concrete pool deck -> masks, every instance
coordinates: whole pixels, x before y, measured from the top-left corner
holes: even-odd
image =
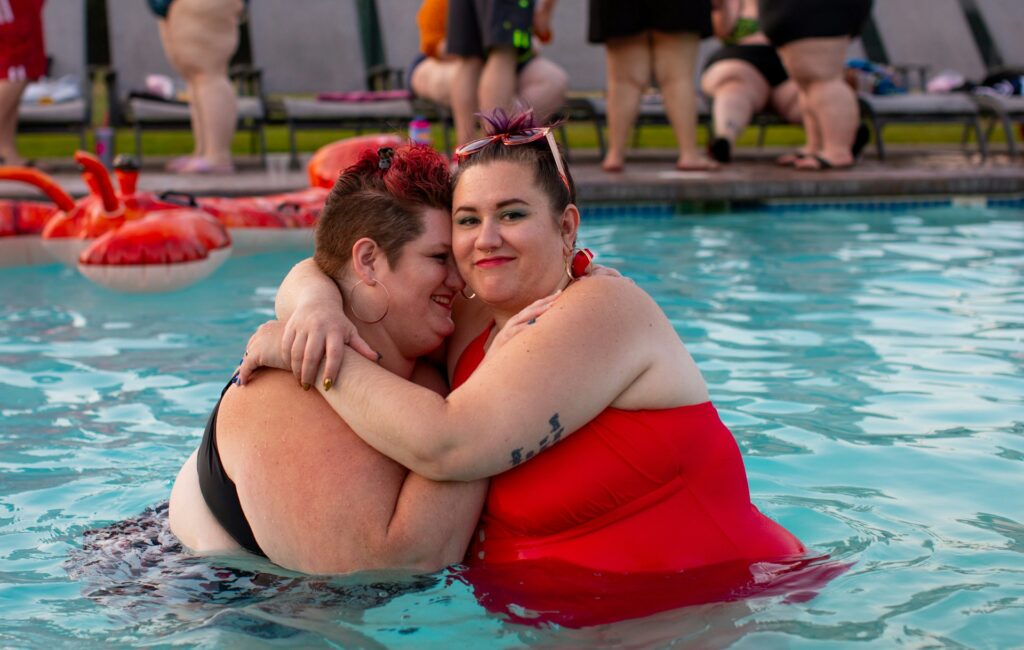
[[[983,162],[951,145],[928,147],[890,147],[888,161],[882,162],[870,154],[853,169],[822,172],[803,172],[777,166],[772,161],[784,150],[741,148],[734,163],[714,172],[681,172],[674,169],[671,150],[641,150],[634,152],[623,173],[612,174],[601,171],[596,151],[573,150],[572,167],[581,203],[754,203],[776,200],[813,200],[867,197],[901,198],[910,197],[991,196],[1024,195],[1024,162],[997,151]],[[307,187],[305,170],[287,170],[285,154],[271,154],[266,169],[254,159],[241,159],[238,173],[227,175],[185,176],[162,172],[162,160],[147,159],[139,184],[143,191],[182,191],[202,195],[247,195],[275,193]],[[69,158],[61,161],[44,161],[44,165],[65,189],[77,197],[87,191]],[[27,185],[0,181],[0,197],[24,199],[40,198],[40,192]]]

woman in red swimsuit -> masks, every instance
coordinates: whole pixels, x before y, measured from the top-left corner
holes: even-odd
[[[730,431],[720,421],[699,371],[665,314],[645,291],[626,279],[601,275],[576,281],[578,214],[573,183],[548,128],[534,128],[529,113],[491,119],[491,136],[460,147],[452,214],[454,255],[471,297],[455,305],[456,333],[449,339],[448,359],[453,391],[445,398],[387,373],[357,354],[337,354],[342,338],[352,343],[351,329],[336,324],[339,295],[309,263],[302,263],[292,271],[279,292],[279,314],[292,312],[296,303],[320,307],[300,309],[289,324],[264,325],[251,341],[241,380],[260,365],[294,369],[302,382],[313,382],[335,409],[368,444],[415,472],[440,481],[493,477],[481,522],[465,560],[472,566],[496,566],[533,560],[619,573],[681,572],[726,563],[790,560],[806,553],[802,543],[751,505],[742,457]],[[325,391],[324,383],[341,365],[334,388]],[[319,365],[325,342],[328,353],[325,367]]]

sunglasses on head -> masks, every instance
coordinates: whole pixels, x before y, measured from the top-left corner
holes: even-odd
[[[538,127],[528,129],[512,134],[496,134],[469,142],[456,148],[455,155],[460,162],[466,158],[482,150],[489,145],[498,141],[507,146],[511,146],[527,144],[546,138],[556,165],[557,170],[564,185],[569,189],[568,177],[562,162],[555,140],[552,127]]]

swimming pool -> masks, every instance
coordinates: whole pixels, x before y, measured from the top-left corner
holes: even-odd
[[[209,280],[177,294],[122,297],[55,266],[1,271],[0,291],[0,646],[282,643],[316,647],[591,646],[696,644],[702,647],[834,647],[858,645],[1004,648],[1024,644],[1024,248],[1024,209],[906,208],[866,212],[794,209],[664,218],[658,210],[585,219],[582,242],[652,292],[701,366],[723,418],[740,441],[755,503],[812,547],[854,564],[807,603],[773,597],[692,607],[603,627],[574,630],[514,625],[484,611],[467,586],[442,574],[399,586],[386,574],[333,579],[290,577],[254,560],[234,572],[202,558],[159,557],[139,539],[114,562],[70,561],[86,530],[130,517],[165,499],[178,467],[198,442],[204,421],[253,327],[271,315],[276,284],[298,256],[281,254],[232,259]]]

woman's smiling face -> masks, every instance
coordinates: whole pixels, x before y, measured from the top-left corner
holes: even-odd
[[[575,224],[566,225],[565,215],[552,215],[550,200],[536,184],[534,170],[524,164],[504,160],[471,166],[461,174],[454,191],[452,219],[452,244],[458,267],[466,283],[484,302],[501,311],[515,312],[537,299],[556,290],[564,277],[565,252],[571,248],[575,235]]]
[[[382,280],[390,294],[388,314],[385,323],[395,341],[412,357],[423,355],[440,347],[444,339],[455,331],[451,313],[454,296],[465,286],[452,259],[450,217],[447,211],[434,208],[424,208],[423,217],[424,233],[403,246],[395,265]]]

